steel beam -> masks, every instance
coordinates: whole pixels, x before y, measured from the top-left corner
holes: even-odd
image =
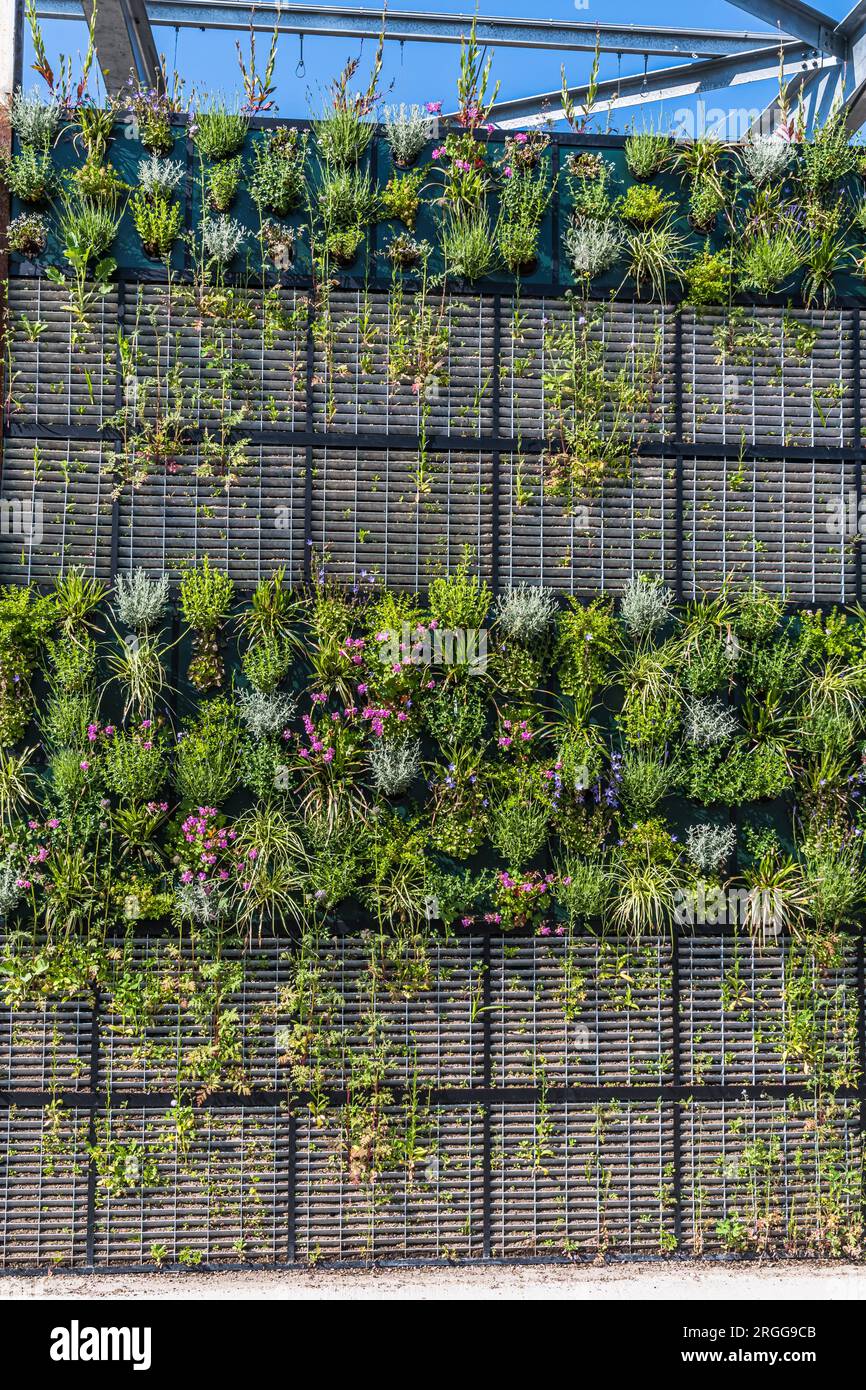
[[[114,94],[122,91],[131,73],[142,84],[149,87],[158,87],[162,80],[162,72],[145,5],[143,0],[97,0],[94,34],[99,63],[108,92]],[[83,0],[85,18],[89,20],[95,0]]]
[[[147,12],[152,25],[246,31],[253,29],[296,34],[322,36],[378,37],[382,31],[388,40],[460,43],[471,27],[472,15],[452,15],[409,11],[389,13],[376,8],[294,5],[284,9],[271,3],[253,5],[239,0],[147,0]],[[765,34],[743,30],[719,30],[699,28],[669,28],[631,24],[603,25],[587,22],[478,16],[476,23],[477,39],[482,43],[495,46],[570,51],[593,51],[597,43],[604,52],[698,56],[726,55],[752,50],[766,41]],[[82,0],[40,0],[36,8],[40,18],[55,19],[80,17]]]
[[[647,99],[656,101],[693,96],[700,93],[776,77],[779,71],[779,48],[773,46],[755,50],[739,58],[713,59],[667,67],[651,72],[603,81],[597,87],[596,105],[618,107],[636,105]],[[525,124],[560,120],[564,118],[560,91],[495,103],[490,117],[499,127],[506,129]],[[810,52],[806,44],[794,44],[785,48],[784,69],[792,74],[800,71]],[[569,88],[569,95],[579,108],[588,95],[588,85]]]
[[[847,54],[847,43],[844,35],[837,32],[837,20],[799,0],[730,0],[731,4],[773,26],[781,35],[791,35],[808,44],[817,51],[845,60]]]

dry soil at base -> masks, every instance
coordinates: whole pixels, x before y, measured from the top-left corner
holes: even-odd
[[[680,1300],[684,1299],[809,1300],[863,1300],[866,1296],[866,1268],[818,1263],[766,1264],[731,1265],[709,1264],[577,1266],[502,1266],[350,1271],[311,1269],[277,1272],[229,1271],[220,1273],[97,1275],[6,1276],[0,1279],[0,1299],[90,1298],[276,1300],[515,1300]]]

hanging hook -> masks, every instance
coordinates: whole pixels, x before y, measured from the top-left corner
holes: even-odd
[[[403,67],[404,55],[404,44],[405,42],[402,38],[399,42],[400,50],[400,64],[401,68]]]
[[[643,56],[644,61],[643,80],[643,88],[645,89],[647,85],[648,53],[645,53]]]
[[[618,101],[621,94],[621,75],[622,53],[621,51],[616,53],[617,63],[617,78],[616,97]]]
[[[303,53],[304,39],[304,34],[299,34],[299,59],[295,71],[295,76],[302,79],[305,75],[305,66]]]

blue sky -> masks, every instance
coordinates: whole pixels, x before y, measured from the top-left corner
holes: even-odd
[[[309,37],[304,40],[304,77],[296,76],[300,45],[296,36],[281,36],[276,71],[278,111],[287,118],[312,114],[321,107],[323,87],[349,57],[361,53],[364,74],[375,47],[374,40]],[[446,110],[453,104],[459,51],[454,45],[411,43],[403,45],[386,43],[382,89],[389,101],[442,100]],[[218,31],[160,29],[155,30],[158,49],[166,55],[168,69],[176,68],[191,84],[230,95],[241,89],[234,40],[247,37]],[[631,0],[587,0],[586,8],[576,8],[576,0],[544,0],[537,6],[530,0],[479,0],[479,13],[616,23],[646,22],[643,11]],[[561,55],[553,52],[501,48],[495,52],[493,70],[500,83],[501,100],[559,88]],[[653,20],[661,26],[693,26],[771,31],[767,25],[729,4],[715,3],[698,8],[687,0],[657,0],[652,9]],[[674,124],[682,109],[695,110],[695,100],[679,98],[663,105],[652,101],[611,114],[611,129],[622,129],[634,123]],[[50,57],[81,50],[83,28],[71,22],[46,22],[43,30]],[[736,88],[737,107],[758,110],[773,98],[777,83],[769,81]],[[569,53],[566,66],[570,82],[586,81],[591,56]],[[436,0],[435,12],[467,13],[473,0]],[[623,76],[644,70],[640,55],[624,55],[619,69]],[[600,77],[617,77],[618,67],[616,55],[602,55]],[[707,93],[704,112],[729,104],[725,93]],[[424,8],[420,0],[391,0],[389,11]],[[25,52],[25,87],[38,80],[29,70],[33,51],[28,37]],[[660,55],[649,59],[649,71],[678,61]],[[849,5],[826,5],[826,11],[841,19]],[[262,59],[267,52],[268,38],[261,34],[258,42]],[[607,124],[607,112],[601,114],[601,129]]]

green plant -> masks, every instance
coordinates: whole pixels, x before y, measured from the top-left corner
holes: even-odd
[[[234,583],[225,572],[211,567],[206,555],[200,567],[186,571],[181,579],[180,596],[181,610],[184,620],[195,634],[194,653],[189,670],[189,679],[200,691],[218,688],[223,678],[223,665],[219,647],[219,633],[230,612],[234,591]]]
[[[657,755],[627,750],[622,763],[619,795],[624,813],[630,819],[645,820],[655,812],[662,800],[674,790],[678,781],[679,771],[676,764],[663,762]]]
[[[421,106],[402,103],[398,106],[386,106],[383,111],[385,133],[395,165],[400,168],[407,168],[411,166],[431,138],[432,130],[431,116]]]
[[[689,220],[695,229],[704,233],[712,231],[719,215],[725,208],[725,199],[724,192],[716,182],[708,178],[703,178],[693,184],[689,200]]]
[[[22,213],[10,221],[7,232],[9,249],[29,260],[35,259],[43,253],[46,248],[48,239],[48,223],[43,215],[36,213]]]
[[[25,145],[17,156],[0,156],[0,182],[15,197],[36,207],[42,207],[48,204],[57,188],[58,182],[51,155],[46,150]]]
[[[343,228],[368,225],[376,219],[380,211],[378,194],[375,189],[369,172],[350,167],[333,170],[326,166],[321,170],[321,183],[318,192],[318,206],[326,228]]]
[[[420,205],[420,193],[424,178],[424,170],[416,170],[400,175],[395,174],[391,176],[382,194],[382,208],[386,216],[403,222],[410,231],[414,230],[415,223]]]
[[[107,790],[121,801],[137,805],[155,800],[167,779],[168,763],[164,738],[150,720],[145,720],[133,731],[118,730],[104,741],[100,766]]]
[[[253,162],[249,180],[250,195],[261,212],[271,213],[279,217],[286,217],[301,206],[306,182],[307,135],[294,127],[281,127],[254,145]]]
[[[236,787],[240,778],[239,740],[240,726],[236,711],[228,700],[216,697],[203,704],[197,719],[178,741],[175,768],[175,784],[181,801],[192,806],[204,807],[221,805]]]
[[[740,251],[739,266],[739,283],[742,289],[754,291],[759,294],[768,295],[781,290],[801,268],[804,262],[806,251],[804,239],[799,229],[789,222],[781,220],[774,230],[758,230],[744,241]]]
[[[506,863],[514,869],[525,868],[540,853],[546,843],[551,815],[551,804],[543,798],[539,790],[529,785],[507,794],[493,805],[490,815],[490,840]]]
[[[193,137],[199,151],[207,158],[216,162],[232,159],[243,149],[249,124],[248,117],[243,113],[229,110],[223,100],[214,99],[208,109],[196,112],[193,129]]]
[[[695,307],[729,303],[731,295],[733,273],[732,254],[726,250],[713,252],[707,242],[700,253],[684,267],[684,275],[686,290],[685,296],[686,302]]]
[[[74,567],[64,571],[54,582],[54,609],[65,636],[74,640],[80,640],[92,625],[92,616],[104,598],[106,590],[105,582],[85,573],[84,569]]]
[[[630,172],[636,179],[647,179],[660,172],[668,166],[672,155],[672,147],[669,137],[650,128],[634,132],[627,137],[625,144],[625,159]]]
[[[682,279],[685,239],[668,223],[661,223],[652,226],[646,230],[634,232],[627,237],[628,272],[634,281],[638,295],[648,285],[655,297],[661,301],[666,297],[668,281]]]
[[[473,213],[460,214],[449,211],[442,229],[442,248],[447,270],[451,275],[471,281],[475,281],[491,273],[495,265],[494,239],[486,211],[479,210]]]
[[[477,629],[482,627],[489,611],[492,595],[485,581],[472,569],[470,556],[466,553],[450,574],[435,577],[430,583],[428,598],[429,610],[439,625],[447,629]]]
[[[648,349],[634,343],[625,362],[613,371],[608,366],[604,342],[600,333],[601,313],[589,314],[571,297],[564,317],[547,329],[544,378],[546,403],[549,414],[551,441],[544,455],[546,489],[552,494],[567,499],[597,493],[606,478],[626,473],[639,435],[639,416],[651,410],[653,392],[660,365],[660,344],[656,340]]]
[[[547,164],[540,160],[534,163],[517,163],[513,152],[507,147],[501,164],[500,209],[495,233],[500,259],[514,275],[532,269],[537,259],[537,246],[541,223],[553,195],[555,180],[551,179]]]
[[[375,106],[377,84],[381,70],[384,36],[381,35],[365,90],[355,92],[349,91],[349,86],[359,67],[359,59],[351,59],[328,88],[330,100],[323,113],[314,123],[315,139],[325,162],[329,166],[358,165],[375,134],[375,125],[369,118]]]
[[[162,196],[149,196],[142,190],[137,190],[130,200],[130,210],[146,256],[152,259],[164,260],[171,255],[172,248],[182,228],[183,214],[180,204],[173,199]]]
[[[68,176],[68,183],[80,196],[94,203],[105,203],[112,205],[130,190],[110,164],[103,162],[100,157],[94,156],[89,158]]]
[[[70,297],[70,309],[79,328],[89,329],[89,309],[99,296],[106,293],[108,280],[116,268],[116,262],[108,254],[114,242],[120,224],[121,210],[114,201],[96,204],[90,202],[78,193],[67,191],[62,195],[58,226],[58,235],[64,256],[74,272]],[[64,277],[55,267],[46,272],[55,282],[65,285]]]
[[[853,173],[857,166],[857,151],[850,141],[843,110],[839,108],[830,115],[824,124],[815,127],[810,139],[802,142],[799,149],[802,166],[802,177],[806,187],[821,196],[836,183]]]
[[[184,110],[182,85],[176,78],[172,87],[147,88],[133,85],[126,97],[126,106],[131,115],[144,148],[154,156],[168,155],[174,147],[175,139],[172,118]]]
[[[649,228],[664,218],[669,218],[675,207],[675,201],[671,196],[664,194],[656,185],[631,184],[615,205],[615,210],[622,219],[640,228]]]
[[[242,158],[238,155],[234,157],[221,160],[210,168],[207,175],[207,198],[210,206],[215,212],[223,214],[228,213],[235,199],[241,179],[242,167]]]

